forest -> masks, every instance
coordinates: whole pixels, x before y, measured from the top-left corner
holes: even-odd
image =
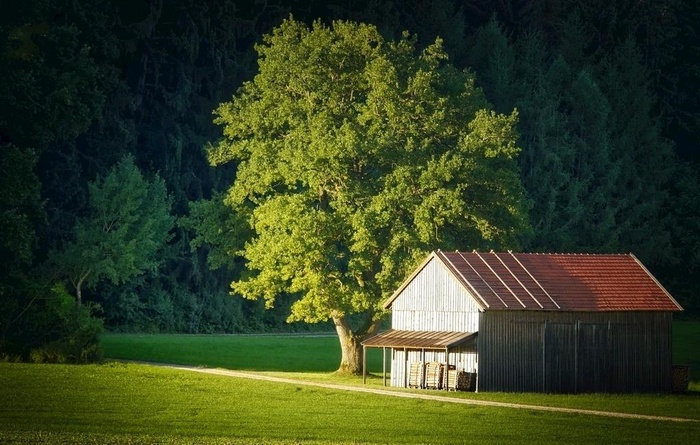
[[[451,65],[474,78],[475,87],[497,114],[517,117],[517,165],[528,221],[519,232],[517,249],[531,252],[634,253],[685,308],[684,318],[700,315],[700,77],[700,3],[693,0],[374,0],[343,1],[287,0],[212,1],[174,0],[43,0],[0,3],[0,357],[37,361],[89,361],[100,356],[98,337],[102,331],[187,334],[333,330],[329,317],[291,317],[298,294],[282,289],[271,298],[240,298],[245,292],[230,284],[250,274],[240,253],[252,234],[224,198],[243,167],[236,162],[217,163],[213,158],[224,134],[221,107],[257,76],[262,41],[285,21],[331,25],[336,20],[373,25],[386,41],[398,41],[409,34],[417,49],[428,51],[438,38]]]

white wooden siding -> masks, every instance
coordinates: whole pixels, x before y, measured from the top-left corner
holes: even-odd
[[[478,331],[479,315],[478,307],[470,294],[438,260],[433,258],[402,292],[392,304],[392,328],[401,330],[473,332]]]
[[[470,294],[443,265],[439,260],[434,258],[423,268],[392,303],[392,328],[399,330],[467,332],[477,332],[479,328],[479,308]],[[391,386],[403,387],[407,385],[407,372],[412,362],[425,362],[436,361],[442,363],[448,363],[445,356],[445,351],[425,350],[412,350],[394,349],[391,355]],[[449,364],[455,366],[458,371],[475,372],[478,367],[476,345],[467,345],[450,351]]]

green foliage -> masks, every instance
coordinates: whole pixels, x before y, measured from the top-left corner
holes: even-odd
[[[608,100],[612,111],[607,122],[610,129],[611,155],[616,160],[617,176],[614,189],[607,199],[609,206],[618,208],[615,217],[621,249],[631,250],[645,262],[651,264],[662,264],[676,261],[676,256],[672,248],[671,235],[674,225],[665,207],[676,198],[670,193],[671,183],[681,167],[669,141],[661,135],[659,121],[654,114],[654,96],[649,90],[651,75],[642,63],[642,55],[630,35],[624,42],[620,43],[611,54],[602,61],[599,75],[601,88]]]
[[[292,307],[290,319],[317,322],[331,318],[342,321],[348,314],[361,313],[365,316],[356,328],[361,336],[381,317],[381,303],[426,253],[435,248],[517,247],[527,226],[521,188],[516,167],[517,114],[501,115],[490,111],[481,91],[475,88],[473,76],[450,66],[440,40],[417,52],[414,39],[405,34],[399,41],[385,41],[374,26],[338,21],[328,28],[317,22],[310,28],[289,18],[258,45],[259,74],[239,90],[234,99],[218,108],[216,122],[224,127],[225,138],[209,149],[210,160],[215,166],[232,161],[238,162],[236,179],[225,201],[239,211],[251,208],[249,222],[254,234],[241,253],[254,274],[233,283],[234,290],[249,298],[263,298],[270,307],[283,291],[301,296]]]
[[[122,283],[146,272],[154,272],[160,264],[157,254],[169,239],[174,219],[170,214],[170,200],[162,180],[157,178],[152,181],[145,180],[131,157],[126,157],[104,178],[99,178],[89,185],[90,206],[88,215],[78,220],[75,229],[75,239],[53,255],[53,262],[58,271],[69,279],[75,288],[79,304],[81,303],[81,286],[93,287],[102,280],[108,280],[115,284]]]
[[[106,99],[106,91],[112,87],[114,70],[100,59],[102,47],[93,47],[95,40],[85,39],[88,24],[104,23],[100,8],[96,1],[85,7],[93,9],[89,23],[82,20],[73,15],[73,20],[64,20],[67,3],[60,1],[41,1],[28,6],[20,6],[4,3],[0,8],[0,14],[3,18],[0,24],[0,63],[4,66],[0,73],[0,96],[3,106],[0,112],[0,132],[13,143],[23,148],[32,148],[40,152],[47,150],[54,143],[72,141],[87,130],[94,120],[99,118]],[[111,34],[102,32],[103,39]]]
[[[100,360],[102,356],[100,337],[103,332],[103,322],[98,316],[101,307],[93,303],[79,305],[60,282],[49,289],[34,289],[35,297],[17,300],[23,304],[21,315],[14,313],[15,317],[5,334],[0,352],[20,360],[27,360],[38,363],[85,363]]]
[[[32,151],[10,145],[6,146],[0,145],[0,299],[11,299],[23,291],[23,274],[33,264],[35,251],[38,246],[37,230],[46,222],[40,194],[40,183],[33,171],[37,159]],[[14,312],[2,311],[6,316]]]
[[[548,48],[540,31],[532,31],[511,41],[497,22],[493,21],[478,30],[474,37],[469,59],[473,63],[488,96],[494,98],[497,110],[517,106],[521,117],[520,128],[523,151],[519,159],[522,179],[532,204],[530,212],[535,234],[526,246],[532,250],[586,252],[609,252],[632,251],[646,262],[658,264],[671,258],[668,218],[665,208],[670,198],[668,181],[677,164],[668,143],[660,134],[652,110],[653,99],[647,88],[649,76],[641,63],[637,48],[630,38],[615,48],[615,52],[605,57],[590,53],[591,31],[574,9],[561,25],[557,46]]]
[[[232,268],[232,260],[250,236],[250,231],[246,222],[245,209],[242,213],[234,212],[232,208],[224,204],[224,198],[222,194],[217,193],[210,199],[191,202],[189,206],[189,214],[178,221],[180,225],[196,232],[195,236],[190,243],[191,249],[207,248],[207,260],[210,267],[216,269],[226,266]]]
[[[34,153],[30,150],[25,150],[11,145],[0,148],[0,256],[3,265],[2,270],[6,270],[13,263],[27,264],[32,262],[33,252],[37,244],[36,224],[41,222],[43,217],[40,195],[40,185],[33,171],[36,161]]]
[[[255,44],[291,13],[306,23],[344,19],[374,24],[386,41],[399,40],[406,29],[417,49],[429,48],[439,36],[454,66],[475,68],[479,84],[496,111],[508,115],[517,107],[521,177],[531,204],[529,214],[536,229],[522,247],[535,250],[634,251],[688,308],[698,308],[694,290],[698,286],[695,194],[698,162],[678,166],[673,150],[685,161],[697,161],[699,118],[698,1],[589,0],[429,1],[366,0],[349,2],[298,1],[240,2],[233,0],[196,4],[189,0],[142,3],[131,2],[43,0],[0,2],[0,166],[0,338],[21,337],[17,330],[33,305],[48,293],[46,256],[75,242],[76,223],[89,215],[88,183],[103,176],[129,152],[146,177],[160,176],[172,198],[172,214],[178,218],[188,213],[189,201],[213,201],[191,215],[217,222],[201,233],[184,224],[175,227],[166,249],[159,251],[160,273],[135,275],[116,285],[104,278],[89,295],[101,303],[110,329],[200,332],[255,329],[276,330],[294,295],[285,294],[267,314],[260,303],[229,298],[229,282],[240,279],[242,260],[231,261],[229,253],[241,249],[250,229],[239,224],[250,217],[251,207],[225,208],[217,195],[234,180],[237,163],[211,170],[201,148],[220,135],[210,113],[256,72]],[[384,118],[403,117],[377,148],[390,146],[423,124],[432,125],[415,101],[397,100],[398,112],[383,111]],[[342,105],[328,115],[328,122],[350,116],[343,131],[326,133],[340,148],[353,146],[349,141],[378,121],[356,122]],[[321,78],[322,73],[304,74],[305,60],[299,56],[279,71],[294,75],[299,94],[309,90],[303,83]],[[390,63],[407,62],[396,74],[373,67],[382,84],[417,66],[408,57]],[[340,95],[299,100],[298,107],[336,103]],[[425,209],[416,223],[424,234],[430,232],[431,212]],[[367,166],[381,157],[370,155],[362,167],[370,178],[385,168],[380,163],[371,173]],[[438,247],[447,248],[452,242],[443,230]],[[329,124],[317,119],[313,131],[320,134]],[[347,158],[365,156],[365,149],[348,150]],[[396,237],[406,227],[405,218],[398,218]],[[317,67],[328,67],[323,54],[318,52]],[[343,82],[354,80],[347,64]],[[340,45],[331,57],[342,63]],[[324,94],[340,82],[325,82]],[[409,91],[404,73],[399,90]],[[364,141],[379,140],[376,132]],[[217,234],[214,225],[227,228]]]
[[[99,306],[93,303],[79,305],[60,283],[51,290],[52,294],[35,320],[38,324],[34,326],[37,333],[43,333],[46,337],[40,339],[42,345],[32,349],[29,353],[29,361],[36,363],[86,363],[98,361],[102,358],[102,350],[100,344],[100,337],[103,332],[103,321],[95,316],[100,310]]]

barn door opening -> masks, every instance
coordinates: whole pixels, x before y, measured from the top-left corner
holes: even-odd
[[[544,391],[555,393],[577,393],[577,323],[545,323],[544,336]]]

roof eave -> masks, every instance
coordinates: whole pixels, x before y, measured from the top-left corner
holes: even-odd
[[[678,303],[666,289],[642,263],[633,253],[629,253],[630,257],[634,259],[634,260],[657,285],[673,303],[677,308],[677,312],[683,312],[684,310],[682,306]]]

